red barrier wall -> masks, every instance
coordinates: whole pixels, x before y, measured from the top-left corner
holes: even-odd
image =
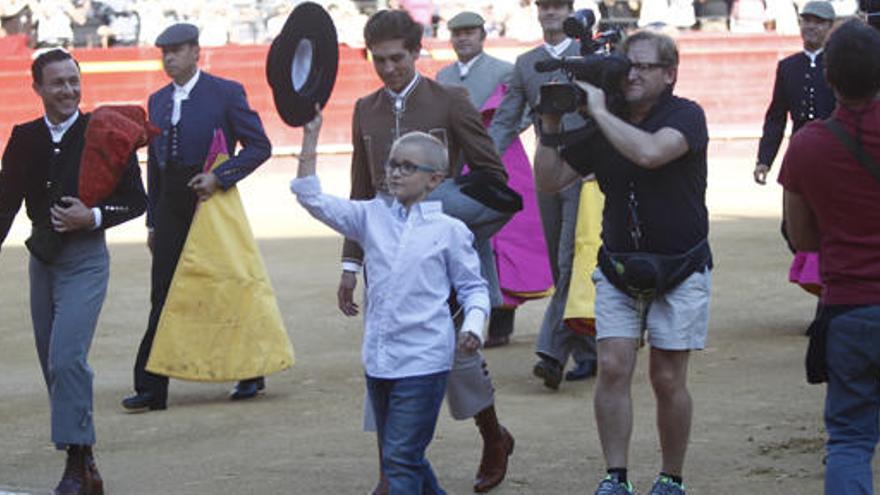
[[[759,132],[764,110],[772,92],[773,74],[777,60],[799,49],[799,38],[770,35],[722,35],[695,33],[681,36],[678,40],[682,56],[676,93],[698,101],[704,107],[714,135],[754,135]],[[83,69],[82,109],[87,110],[106,103],[137,103],[145,106],[148,95],[168,82],[161,68],[159,51],[153,48],[119,48],[111,50],[83,49],[74,52]],[[276,150],[299,145],[300,133],[285,126],[275,112],[271,92],[265,80],[265,63],[268,45],[203,48],[201,65],[204,70],[243,82],[251,104],[259,112]],[[350,143],[350,116],[356,99],[378,88],[381,84],[363,50],[340,46],[340,71],[333,94],[326,110],[322,145],[346,145]],[[29,56],[0,56],[0,142],[5,143],[13,124],[35,118],[41,114],[40,102],[30,87]],[[435,58],[421,58],[418,63],[419,70],[430,76],[452,60],[448,44],[431,42],[425,47]],[[495,39],[488,47],[488,51],[510,59],[534,45]]]

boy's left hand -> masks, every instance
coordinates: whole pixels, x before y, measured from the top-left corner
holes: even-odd
[[[459,346],[461,350],[467,353],[473,353],[477,351],[481,346],[480,341],[474,333],[470,331],[465,331],[459,341]]]

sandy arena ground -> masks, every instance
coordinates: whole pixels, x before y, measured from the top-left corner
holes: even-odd
[[[291,159],[277,159],[243,182],[241,189],[297,353],[296,366],[268,379],[268,393],[251,402],[231,403],[225,398],[231,384],[172,383],[169,410],[138,415],[125,414],[118,401],[131,390],[131,366],[148,316],[148,262],[142,219],[111,231],[112,264],[110,289],[92,348],[91,363],[95,371],[95,412],[98,438],[97,455],[108,493],[131,495],[164,494],[364,494],[374,485],[377,468],[374,437],[359,431],[364,383],[359,358],[361,320],[344,318],[335,307],[340,240],[301,212],[286,189],[294,167]],[[709,348],[693,355],[689,379],[696,410],[685,478],[691,494],[821,494],[823,430],[821,416],[824,388],[805,384],[803,376],[804,330],[814,312],[815,299],[785,281],[790,258],[778,235],[779,186],[754,186],[750,174],[756,142],[716,142],[711,149],[709,202],[712,214],[712,243],[716,258]],[[531,374],[534,342],[546,301],[535,301],[518,310],[513,344],[486,352],[494,380],[500,417],[517,439],[507,479],[493,494],[590,494],[604,471],[592,410],[593,381],[567,383],[557,392],[548,391]],[[49,445],[49,406],[34,349],[28,308],[27,253],[20,243],[29,227],[21,216],[0,260],[0,492],[49,493],[63,470],[64,456]],[[444,411],[428,455],[449,494],[468,494],[480,454],[480,440],[472,422],[454,422]],[[633,390],[636,411],[630,470],[638,491],[646,492],[659,468],[653,396],[646,378],[646,353],[643,349]],[[344,194],[348,189],[347,156],[321,157],[320,169],[328,190]]]

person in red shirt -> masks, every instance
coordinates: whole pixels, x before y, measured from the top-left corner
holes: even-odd
[[[872,493],[871,460],[880,436],[877,419],[880,412],[880,254],[880,170],[871,171],[868,161],[880,162],[880,32],[858,20],[850,20],[834,31],[826,45],[826,78],[835,94],[838,105],[829,121],[810,123],[793,137],[784,159],[779,179],[784,189],[784,210],[788,234],[796,249],[819,251],[821,276],[824,284],[821,300],[824,307],[820,322],[827,323],[825,357],[828,383],[825,410],[825,422],[828,433],[825,484],[825,493]],[[860,161],[849,147],[831,131],[830,121],[836,121],[869,159]]]

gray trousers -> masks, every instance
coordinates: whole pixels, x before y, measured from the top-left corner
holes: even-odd
[[[74,234],[67,239],[58,258],[51,264],[45,264],[31,256],[29,265],[31,313],[37,352],[49,394],[51,410],[51,439],[60,450],[69,445],[92,445],[96,442],[93,421],[93,373],[87,361],[88,354],[106,293],[109,276],[109,259],[103,231]]]
[[[538,193],[538,201],[555,287],[555,291],[546,309],[536,344],[536,352],[539,356],[553,358],[564,367],[570,355],[577,362],[596,362],[596,346],[595,337],[576,334],[564,325],[563,320],[572,272],[577,217],[582,183],[579,181],[559,193]]]

